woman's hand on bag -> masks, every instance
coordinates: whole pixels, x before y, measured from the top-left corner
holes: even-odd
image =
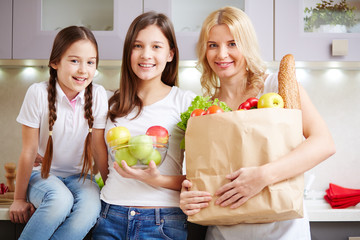
[[[191,191],[192,183],[188,180],[184,180],[182,184],[182,187],[180,197],[180,207],[185,214],[190,216],[195,214],[199,212],[202,208],[208,207],[209,203],[212,199],[211,194],[207,192],[203,191]]]
[[[257,194],[267,185],[265,180],[265,176],[261,167],[249,167],[245,168],[242,168],[226,176],[231,182],[226,184],[218,189],[215,194],[215,195],[219,196],[215,203],[216,204],[224,207],[230,205],[230,208],[237,208],[243,204],[249,199]]]
[[[31,203],[27,202],[24,200],[14,200],[14,201],[10,207],[9,214],[10,220],[14,223],[26,223],[30,218],[35,211],[35,207]]]

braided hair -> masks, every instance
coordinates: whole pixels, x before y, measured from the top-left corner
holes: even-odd
[[[46,179],[49,175],[53,154],[53,147],[52,132],[54,124],[57,118],[56,111],[56,92],[57,70],[51,67],[51,65],[60,62],[61,58],[68,48],[75,42],[81,40],[89,40],[94,44],[97,55],[96,62],[96,66],[98,66],[98,46],[95,38],[92,32],[85,27],[71,26],[61,30],[55,38],[49,61],[49,70],[50,74],[48,88],[47,87],[48,95],[49,121],[49,136],[46,149],[42,163],[41,172],[41,177]],[[87,119],[89,130],[85,140],[83,155],[82,154],[83,164],[80,178],[84,176],[84,180],[89,170],[93,175],[93,159],[91,147],[92,130],[94,119],[92,112],[92,82],[85,88],[85,103],[84,107],[85,113],[85,118]]]

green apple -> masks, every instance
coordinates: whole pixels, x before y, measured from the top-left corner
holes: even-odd
[[[151,136],[145,135],[139,135],[131,138],[130,137],[129,144],[129,149],[131,154],[136,158],[140,160],[147,158],[152,152],[153,150],[153,140]]]
[[[270,92],[270,93],[263,94],[259,99],[257,108],[284,108],[284,102],[282,98],[279,94],[274,92]]]
[[[159,165],[161,161],[161,155],[159,151],[155,149],[154,149],[150,155],[146,158],[142,160],[141,159],[141,163],[145,165],[149,165],[150,161],[154,161],[156,165]]]
[[[98,185],[101,190],[104,185],[103,179],[102,178],[100,174],[101,173],[99,173],[95,175],[95,180]]]
[[[128,166],[132,166],[136,164],[138,160],[131,154],[128,147],[124,147],[117,150],[115,154],[115,159],[119,166],[122,166],[121,163],[122,160],[126,161],[126,162]]]

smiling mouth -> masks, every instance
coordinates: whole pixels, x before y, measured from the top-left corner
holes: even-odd
[[[83,82],[88,78],[80,77],[73,77],[73,79],[77,81]]]
[[[141,67],[146,68],[150,68],[155,66],[155,64],[137,64]]]
[[[216,62],[217,65],[221,67],[226,67],[230,66],[233,62]]]

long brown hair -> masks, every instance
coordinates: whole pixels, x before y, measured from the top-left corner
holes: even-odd
[[[108,113],[108,116],[113,122],[116,117],[123,117],[130,113],[133,109],[137,108],[138,112],[135,118],[140,114],[143,106],[142,101],[137,94],[140,80],[133,71],[131,67],[131,55],[136,38],[139,32],[150,25],[155,25],[160,29],[167,39],[171,50],[175,53],[172,61],[167,63],[161,77],[161,81],[168,86],[177,86],[178,82],[178,75],[179,53],[174,30],[172,23],[166,15],[160,13],[150,12],[146,12],[134,19],[129,28],[125,40],[122,61],[121,71],[120,86],[109,100],[109,105],[110,109]]]
[[[209,16],[204,20],[197,45],[197,51],[198,61],[197,68],[203,73],[200,80],[206,96],[215,96],[220,87],[220,84],[217,76],[210,66],[206,58],[207,44],[209,37],[209,32],[213,26],[224,24],[228,26],[233,36],[237,46],[246,60],[248,77],[247,82],[245,87],[249,89],[250,88],[262,89],[264,85],[264,76],[266,69],[266,64],[261,58],[258,42],[255,30],[248,16],[240,9],[233,7],[223,7],[209,14]]]
[[[61,30],[55,38],[48,65],[50,74],[48,88],[48,97],[49,119],[49,137],[43,161],[42,160],[41,174],[42,178],[47,178],[49,175],[53,154],[53,147],[52,134],[53,126],[57,118],[56,111],[56,92],[57,70],[51,67],[51,65],[59,63],[63,55],[72,44],[80,40],[88,40],[92,42],[96,50],[97,55],[96,60],[96,68],[98,65],[99,57],[97,42],[92,32],[85,27],[71,26]],[[83,155],[83,164],[80,177],[86,177],[86,174],[90,171],[92,176],[93,170],[93,163],[91,147],[91,140],[93,123],[94,119],[92,115],[92,83],[90,83],[85,90],[85,103],[84,107],[85,113],[85,117],[87,120],[89,128],[89,132],[85,140]]]

